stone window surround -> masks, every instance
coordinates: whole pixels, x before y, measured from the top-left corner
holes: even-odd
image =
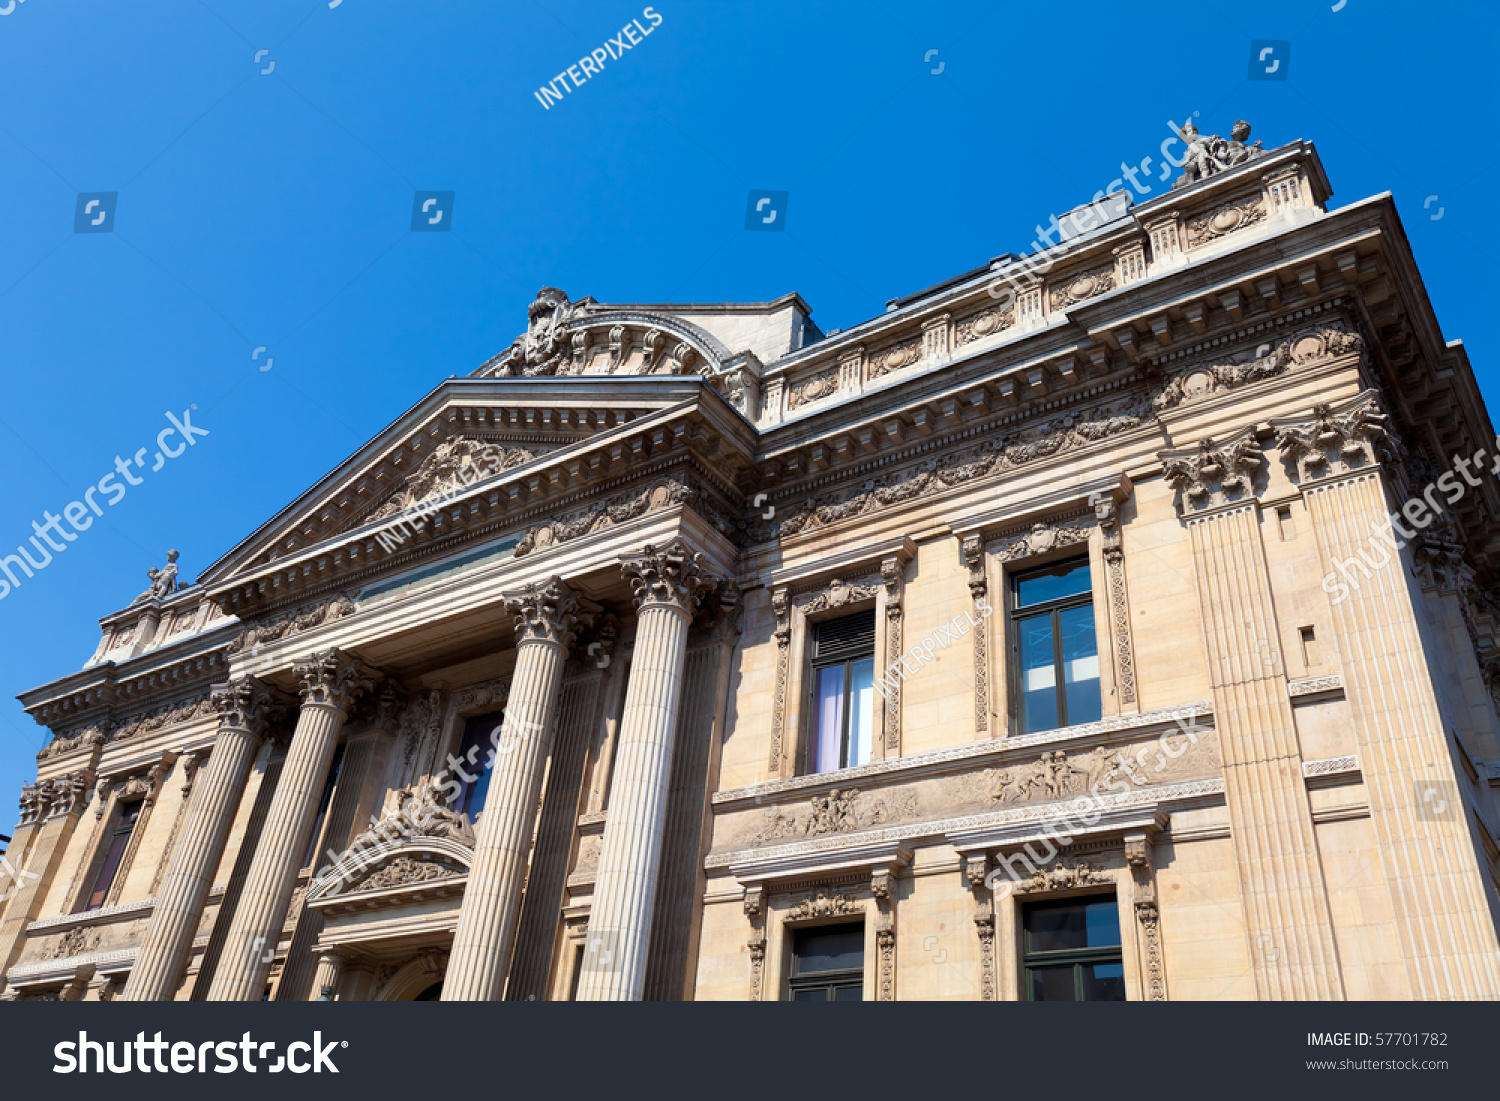
[[[884,842],[820,860],[815,858],[795,870],[743,865],[734,869],[735,880],[743,890],[744,909],[749,927],[748,1001],[783,1001],[787,991],[791,959],[790,947],[793,930],[830,924],[848,924],[864,920],[863,1001],[896,1000],[896,915],[899,878],[911,864],[914,849],[902,842]]]
[[[1085,554],[1089,557],[1092,597],[1100,660],[1100,684],[1103,718],[1139,713],[1124,564],[1120,543],[1119,508],[1134,491],[1130,477],[1120,472],[1022,505],[976,516],[951,525],[969,572],[976,619],[981,598],[992,610],[975,631],[976,739],[1019,736],[1012,687],[1017,679],[1012,659],[1013,635],[1010,629],[1013,596],[1010,583],[1013,574]],[[1083,533],[1084,538],[1070,538],[1069,532]]]
[[[954,832],[947,836],[959,856],[975,897],[974,921],[980,942],[982,1000],[1025,1001],[1021,905],[1030,901],[1113,894],[1119,910],[1122,958],[1127,997],[1131,1001],[1167,1001],[1152,846],[1169,822],[1169,815],[1157,805],[1106,813],[1096,826],[1068,826],[1067,841],[1032,822],[997,829]],[[1040,870],[1066,869],[1086,860],[1094,872],[1085,883],[1024,889],[992,874],[1002,856],[1020,854]]]
[[[901,623],[904,612],[904,569],[916,555],[916,544],[906,535],[816,559],[806,566],[774,572],[767,581],[776,618],[777,667],[772,710],[772,735],[767,775],[772,779],[796,775],[808,731],[807,699],[811,673],[810,638],[813,623],[873,607],[875,611],[875,678],[901,654]],[[900,687],[881,700],[877,694],[871,762],[900,757]]]

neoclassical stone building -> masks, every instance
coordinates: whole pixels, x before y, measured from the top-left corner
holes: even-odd
[[[1198,139],[1182,185],[1133,206],[1116,194],[1051,224],[1036,256],[1000,256],[842,332],[820,333],[798,295],[757,304],[616,306],[542,290],[522,339],[468,377],[448,380],[185,587],[165,570],[147,594],[103,619],[99,650],[85,667],[20,697],[54,736],[22,796],[0,904],[0,970],[7,999],[242,999],[1465,999],[1498,997],[1500,524],[1493,433],[1462,344],[1444,341],[1389,194],[1327,212],[1330,188],[1311,144],[1252,150],[1236,140]]]

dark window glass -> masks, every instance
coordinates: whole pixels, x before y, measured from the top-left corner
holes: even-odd
[[[501,729],[504,721],[504,711],[473,717],[466,721],[458,753],[458,765],[454,768],[453,777],[461,786],[461,791],[452,809],[469,817],[474,822],[483,809],[493,769],[485,766],[490,762],[493,748],[492,736]]]
[[[874,610],[820,623],[814,628],[810,717],[803,772],[808,773],[826,772],[868,763],[872,746],[874,707]]]
[[[821,926],[793,931],[788,1001],[862,1001],[864,950],[864,924],[833,926]]]
[[[1124,1001],[1125,994],[1118,907],[1114,895],[1032,903],[1023,907],[1023,944],[1026,997],[1036,1001]]]
[[[1102,716],[1098,647],[1094,623],[1089,565],[1084,558],[1017,575],[1013,584],[1014,647],[1019,719],[1022,733],[1030,733],[1096,721]]]
[[[143,800],[121,805],[115,826],[108,836],[104,856],[96,880],[85,909],[92,910],[100,908],[108,895],[119,871],[121,862],[143,807]]]
[[[320,799],[317,813],[302,862],[304,867],[311,863],[318,847],[341,769],[345,746],[341,744],[336,747]]]

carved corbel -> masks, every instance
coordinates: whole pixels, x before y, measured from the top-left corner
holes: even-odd
[[[751,933],[748,943],[751,970],[749,1001],[760,1001],[763,993],[766,940],[767,893],[765,883],[753,883],[746,886],[744,898],[744,911],[751,924]]]
[[[980,995],[982,1001],[993,1001],[996,997],[994,943],[995,926],[994,893],[988,883],[989,856],[986,852],[967,854],[964,859],[964,874],[970,888],[974,893],[975,906],[973,917],[980,950]]]
[[[871,880],[871,892],[876,904],[877,972],[876,1001],[894,1001],[896,976],[895,945],[895,876],[892,868],[883,866],[875,868]]]
[[[1166,1001],[1167,997],[1152,853],[1152,838],[1149,833],[1125,834],[1124,841],[1126,863],[1132,878],[1132,904],[1140,929],[1141,973],[1147,1001]]]

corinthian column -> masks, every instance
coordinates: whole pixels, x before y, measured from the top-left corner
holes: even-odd
[[[301,705],[297,725],[208,996],[209,1000],[258,1000],[261,996],[316,815],[317,807],[348,708],[359,693],[374,687],[375,675],[365,666],[335,648],[293,667],[301,683]]]
[[[1189,533],[1218,736],[1222,754],[1226,799],[1248,928],[1250,960],[1260,1000],[1342,1000],[1344,995],[1326,886],[1302,771],[1302,760],[1283,661],[1253,481],[1264,459],[1250,428],[1222,442],[1205,439],[1197,447],[1160,452],[1167,478],[1180,493],[1180,513]]]
[[[639,1000],[642,996],[662,845],[672,756],[675,741],[688,629],[701,592],[719,581],[705,572],[702,556],[689,551],[679,539],[661,550],[647,544],[641,557],[622,559],[622,571],[636,592],[637,628],[589,924],[588,942],[576,1000]]]
[[[180,841],[173,852],[156,901],[156,905],[121,1000],[134,1001],[172,1000],[182,976],[188,953],[251,768],[270,723],[279,717],[283,705],[277,697],[253,676],[239,676],[213,698],[221,718],[210,758],[193,787]]]
[[[517,658],[499,737],[492,737],[492,776],[478,828],[476,846],[443,985],[442,1000],[465,1001],[500,999],[513,953],[532,832],[545,764],[551,744],[564,664],[577,627],[590,624],[598,608],[578,597],[556,576],[506,598],[506,609],[516,617]]]
[[[1500,999],[1500,951],[1484,886],[1486,871],[1475,849],[1482,823],[1471,827],[1463,773],[1457,769],[1433,682],[1407,560],[1392,526],[1405,541],[1417,533],[1398,526],[1382,466],[1396,451],[1372,390],[1337,406],[1319,404],[1310,417],[1273,420],[1283,455],[1293,461],[1325,569],[1337,651],[1383,873],[1390,895],[1404,964],[1414,998],[1452,1000]]]

